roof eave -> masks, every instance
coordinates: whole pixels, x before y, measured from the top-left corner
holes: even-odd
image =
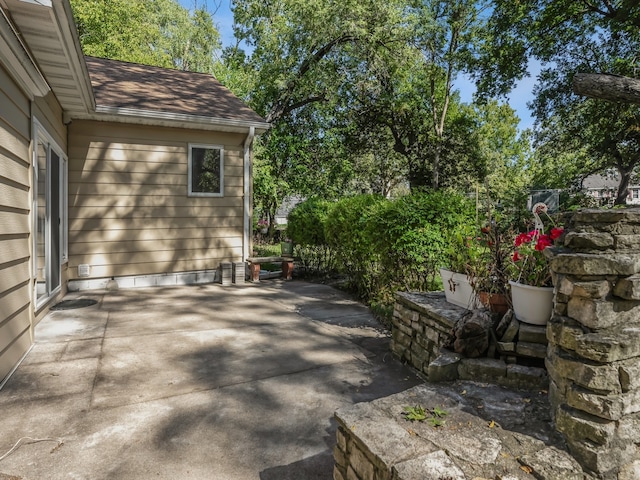
[[[263,121],[240,120],[166,112],[98,105],[95,109],[96,114],[85,116],[87,120],[109,121],[113,122],[157,126],[163,126],[181,128],[197,128],[205,130],[212,130],[242,133],[253,127],[257,135],[262,134],[270,128],[270,124]]]
[[[21,40],[20,36],[11,22],[6,16],[3,10],[0,8],[0,46],[0,63],[5,66],[11,75],[20,85],[32,100],[37,96],[45,96],[51,89],[44,76],[31,56],[27,48]]]

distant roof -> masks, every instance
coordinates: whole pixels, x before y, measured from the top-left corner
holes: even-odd
[[[156,112],[166,114],[189,115],[241,122],[266,124],[264,119],[255,112],[210,74],[189,72],[86,56],[85,59],[94,93],[97,108],[108,107]]]
[[[583,182],[582,184],[583,188],[600,189],[616,189],[619,185],[619,178],[618,174],[612,175],[593,174],[584,178]]]

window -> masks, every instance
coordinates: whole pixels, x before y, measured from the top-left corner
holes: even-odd
[[[188,192],[189,196],[207,196],[222,197],[224,194],[223,155],[223,148],[220,146],[189,144],[188,173]]]
[[[633,199],[640,199],[640,189],[633,189]]]

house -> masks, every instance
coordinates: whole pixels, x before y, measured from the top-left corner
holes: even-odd
[[[251,182],[252,144],[255,136],[267,130],[268,124],[210,75],[164,69],[83,56],[68,0],[0,0],[0,387],[34,342],[34,326],[69,289],[104,287],[110,279],[123,286],[132,286],[213,281],[221,262],[242,262],[251,252]]]
[[[597,174],[593,174],[585,178],[582,183],[582,188],[586,194],[592,197],[601,205],[612,205],[616,198],[620,179],[618,174],[605,175]],[[633,179],[628,188],[627,205],[640,205],[640,185]]]

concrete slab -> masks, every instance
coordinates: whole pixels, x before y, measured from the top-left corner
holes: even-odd
[[[422,382],[413,373],[391,357],[388,336],[366,309],[331,287],[303,282],[264,281],[258,285],[224,286],[216,285],[127,290],[91,294],[99,299],[97,306],[51,313],[36,327],[34,348],[0,393],[0,457],[24,437],[20,447],[0,462],[0,477],[25,479],[189,479],[332,480],[336,409],[402,391]],[[78,298],[79,292],[66,298]]]

